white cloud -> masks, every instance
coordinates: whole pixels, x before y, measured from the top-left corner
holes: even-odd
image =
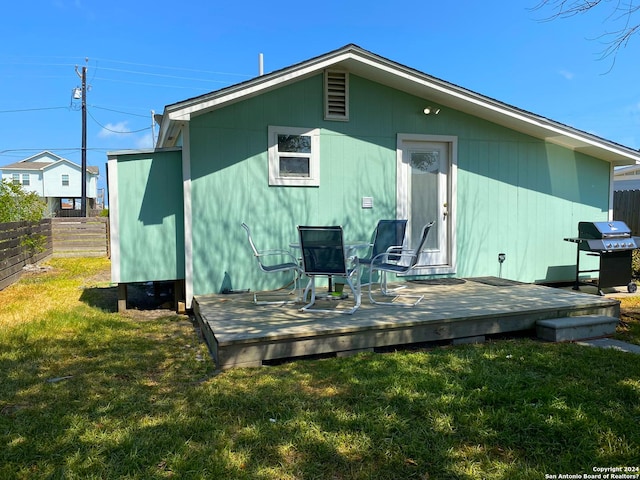
[[[129,133],[130,131],[125,120],[114,124],[113,123],[109,123],[102,128],[98,135],[101,138],[106,138],[125,133]]]
[[[574,73],[564,69],[557,72],[567,80],[571,80],[575,77]]]

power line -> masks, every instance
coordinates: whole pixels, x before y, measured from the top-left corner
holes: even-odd
[[[204,78],[180,76],[146,71],[130,70],[103,66],[95,62],[91,82],[95,79],[96,72],[100,70],[155,77],[160,77],[181,80],[216,83],[229,83],[228,81],[220,80],[214,80],[209,77]],[[109,62],[142,67],[148,67],[176,71],[181,71],[204,74],[205,75],[223,75],[247,78],[251,78],[252,75],[240,73],[216,71],[211,71],[181,67],[166,66],[113,60],[104,60]],[[16,61],[14,62],[3,62],[4,65],[12,65],[32,67],[62,67],[66,68],[74,65],[67,63],[42,63],[20,62]],[[38,78],[65,78],[60,76],[47,76],[39,73]]]
[[[221,81],[215,81],[207,78],[203,78],[185,77],[173,75],[147,72],[143,72],[132,70],[119,69],[106,67],[97,67],[97,69],[104,71],[111,71],[130,74],[151,76],[154,77],[171,78],[169,79],[185,80],[205,82],[228,83]]]
[[[87,112],[88,114],[96,124],[105,130],[111,132],[111,133],[122,134],[130,134],[137,133],[148,130],[152,127],[145,127],[145,128],[133,131],[119,131],[113,130],[103,125],[99,122],[93,116],[90,112]]]
[[[1,150],[0,152],[0,156],[10,156],[6,153],[32,152],[38,153],[43,151],[58,152],[66,151],[67,152],[80,152],[82,148],[76,147],[66,147],[64,148],[46,147],[39,148],[33,147],[29,148],[21,148]],[[111,150],[107,147],[88,147],[87,150],[102,152]]]
[[[51,110],[62,109],[68,110],[70,108],[68,107],[40,107],[38,108],[23,109],[5,110],[0,110],[0,113],[18,113],[22,112],[39,111]]]
[[[173,85],[159,84],[144,82],[138,82],[118,79],[114,79],[101,77],[96,77],[93,79],[99,80],[118,83],[122,83],[136,85],[156,87],[167,88],[194,89],[203,89],[204,87],[183,86],[179,85]],[[208,80],[212,83],[218,83],[227,85],[230,83],[225,81],[217,80]]]
[[[239,76],[249,78],[253,75],[237,73],[227,72],[214,71],[210,71],[198,69],[194,69],[182,67],[178,67],[162,65],[157,65],[141,63],[106,59],[96,59],[101,60],[108,62],[117,63],[128,65],[147,67],[159,68],[171,70],[186,71],[197,73],[201,73],[215,75],[222,75]]]
[[[58,107],[41,107],[25,109],[0,110],[0,113],[17,113],[38,111],[57,110],[63,109],[64,110],[74,110],[74,108],[67,106],[65,107],[62,106]],[[103,107],[96,105],[87,105],[93,108],[112,112],[127,115],[139,117],[143,118],[147,118],[149,116],[136,113],[129,112]]]
[[[149,116],[145,115],[127,112],[117,110],[104,107],[102,107],[94,105],[89,105],[90,107],[107,111],[109,111],[122,114],[146,118]]]
[[[215,71],[183,67],[162,65],[118,60],[101,58],[92,58],[90,63],[94,63],[94,69],[106,68],[99,65],[98,62],[103,61],[105,62],[140,67],[150,67],[150,68],[198,73],[209,75],[224,75],[251,78],[253,75],[242,73],[233,72]],[[44,63],[34,62],[14,61],[12,57],[4,57],[0,56],[0,59],[4,65],[32,66],[41,67],[51,66],[58,67],[74,67],[77,63],[76,59],[70,63]],[[19,57],[20,61],[25,58],[32,59],[42,58],[47,60],[52,59],[75,59],[79,57],[84,58],[86,56],[71,57],[73,56],[31,56],[23,57]],[[9,58],[9,61],[5,61],[4,58]],[[143,72],[137,72],[143,74]]]

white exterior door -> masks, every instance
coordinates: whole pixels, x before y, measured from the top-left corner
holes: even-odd
[[[407,243],[410,248],[415,248],[418,244],[423,226],[432,221],[435,222],[429,234],[426,247],[419,260],[418,274],[455,273],[455,213],[456,141],[455,137],[416,135],[399,135],[398,140],[397,165],[398,183],[397,187],[398,217],[408,219],[407,234]]]

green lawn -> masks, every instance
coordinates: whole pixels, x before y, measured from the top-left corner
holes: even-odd
[[[489,341],[483,344],[297,362],[257,369],[236,369],[216,375],[206,348],[198,338],[192,322],[186,316],[114,313],[116,296],[108,281],[108,261],[103,259],[62,259],[49,262],[53,270],[24,277],[21,282],[0,292],[0,479],[166,479],[546,479],[545,475],[594,475],[593,468],[616,467],[640,468],[640,355],[567,344],[549,344],[528,339]],[[627,316],[619,336],[639,344],[638,321]]]

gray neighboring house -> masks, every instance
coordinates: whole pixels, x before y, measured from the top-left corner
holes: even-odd
[[[21,185],[26,192],[34,192],[46,201],[49,216],[72,216],[74,211],[79,211],[80,207],[82,191],[82,183],[81,166],[46,150],[37,154],[14,163],[4,166],[0,170],[1,178],[15,184]],[[97,188],[99,171],[97,166],[87,166],[86,185],[87,209],[95,209],[100,207],[98,200],[99,193]]]
[[[630,166],[616,168],[614,174],[614,191],[633,190],[640,190],[640,165],[632,165]]]

